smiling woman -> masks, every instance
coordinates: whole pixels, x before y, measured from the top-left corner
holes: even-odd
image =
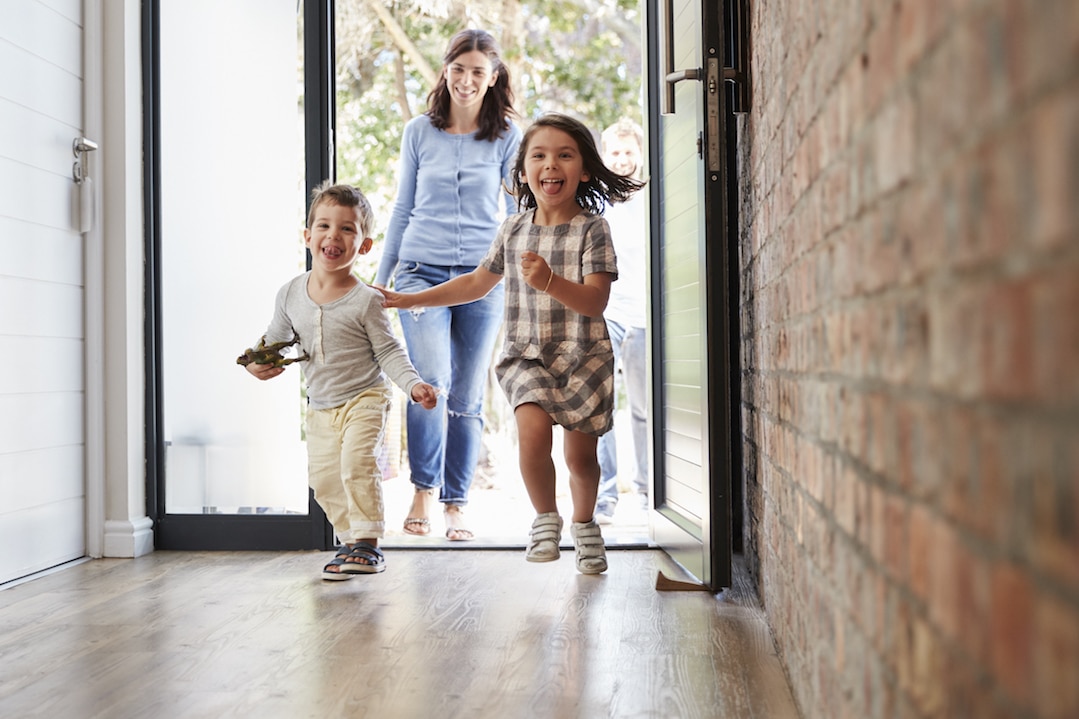
[[[442,71],[428,97],[428,112],[407,122],[402,135],[397,199],[390,220],[375,281],[377,287],[395,286],[398,291],[417,292],[473,270],[494,239],[500,218],[515,209],[514,198],[503,189],[511,184],[511,167],[521,135],[511,118],[515,115],[508,68],[502,63],[495,39],[485,30],[469,29],[457,33],[448,44]],[[441,396],[435,412],[427,412],[410,403],[406,412],[408,456],[414,498],[402,525],[406,533],[423,536],[430,533],[433,499],[443,505],[446,537],[454,542],[474,539],[463,515],[481,452],[483,437],[483,408],[489,368],[502,317],[503,289],[499,287],[469,303],[400,314],[400,323],[411,360],[422,377],[437,387]]]

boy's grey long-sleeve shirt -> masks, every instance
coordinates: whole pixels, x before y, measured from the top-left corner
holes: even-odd
[[[414,385],[423,381],[408,358],[407,352],[394,333],[380,293],[361,282],[343,297],[322,305],[315,303],[307,293],[309,271],[291,280],[278,291],[273,318],[265,334],[267,343],[291,340],[298,335],[302,349],[310,358],[300,362],[307,381],[307,395],[311,409],[327,409],[340,406],[364,390],[387,382],[387,376],[409,396]]]

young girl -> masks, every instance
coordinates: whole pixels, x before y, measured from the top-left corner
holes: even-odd
[[[413,295],[383,290],[386,307],[405,308],[461,304],[485,296],[506,276],[505,343],[495,371],[514,411],[518,430],[520,470],[536,514],[525,559],[540,562],[557,560],[563,522],[556,507],[554,462],[551,456],[553,423],[563,426],[565,459],[569,470],[573,511],[571,533],[575,544],[577,569],[585,575],[607,570],[603,538],[593,516],[600,473],[596,451],[598,437],[612,428],[614,355],[602,314],[617,270],[609,229],[601,214],[605,203],[626,201],[644,183],[616,174],[604,165],[589,129],[580,122],[561,114],[547,114],[536,120],[523,137],[514,167],[514,189],[522,212],[505,219],[491,248],[475,270]]]

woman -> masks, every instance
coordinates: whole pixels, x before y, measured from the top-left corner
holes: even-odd
[[[398,292],[417,292],[473,270],[491,245],[501,220],[515,209],[514,198],[504,190],[512,184],[512,169],[522,132],[511,120],[515,115],[508,68],[502,63],[495,39],[484,30],[468,29],[451,38],[438,82],[428,97],[428,111],[407,123],[402,136],[398,196],[386,233],[383,253],[374,284],[385,288],[390,278]],[[462,517],[482,446],[484,391],[489,367],[503,312],[503,288],[499,287],[480,300],[453,307],[428,308],[399,314],[409,356],[422,377],[440,390],[439,406],[431,413],[412,403],[407,408],[407,443],[414,498],[403,528],[407,534],[430,534],[430,501],[437,491],[444,508],[447,539],[461,541],[475,538]]]

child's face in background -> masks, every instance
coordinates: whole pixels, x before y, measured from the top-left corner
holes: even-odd
[[[525,179],[535,198],[537,209],[549,212],[562,210],[574,214],[579,210],[576,195],[579,183],[589,181],[589,174],[585,171],[583,158],[576,140],[563,130],[551,127],[541,127],[530,137],[523,164]]]
[[[620,175],[637,178],[641,163],[641,149],[634,137],[625,135],[618,135],[608,138],[605,144],[604,162],[612,171]]]
[[[350,270],[358,255],[367,252],[371,244],[370,238],[363,238],[359,207],[349,207],[329,202],[323,202],[316,208],[311,226],[304,231],[305,243],[311,253],[314,267],[323,271],[332,271],[345,269]]]

